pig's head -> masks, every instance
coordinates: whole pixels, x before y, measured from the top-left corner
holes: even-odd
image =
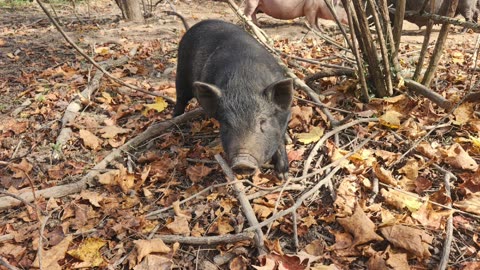
[[[233,171],[238,174],[251,175],[262,165],[271,159],[280,147],[284,147],[284,137],[290,115],[290,108],[293,97],[293,82],[290,78],[275,82],[268,86],[259,93],[254,93],[240,89],[232,90],[226,93],[213,85],[200,82],[194,82],[194,92],[195,96],[205,111],[220,122],[220,136],[224,150],[231,164]]]

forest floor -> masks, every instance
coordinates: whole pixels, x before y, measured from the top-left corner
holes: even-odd
[[[479,104],[467,101],[451,112],[397,84],[394,97],[371,100],[369,104],[360,103],[357,79],[343,76],[322,78],[309,83],[337,120],[345,120],[350,126],[332,127],[325,114],[301,90],[297,89],[288,128],[287,152],[290,163],[290,180],[279,179],[268,165],[247,181],[243,180],[244,192],[259,222],[277,217],[263,228],[264,246],[260,257],[251,233],[244,233],[249,224],[235,191],[214,156],[223,152],[218,136],[219,122],[194,113],[172,122],[172,104],[159,97],[135,91],[103,76],[65,41],[36,3],[0,1],[0,193],[0,269],[69,269],[81,267],[107,269],[240,269],[308,269],[435,269],[443,259],[450,269],[480,269],[480,123]],[[162,13],[174,7],[191,25],[204,19],[213,18],[242,24],[227,3],[206,0],[165,2],[152,9],[152,15],[145,24],[125,23],[113,1],[102,0],[77,3],[75,8],[68,2],[51,4],[65,32],[91,57],[104,65],[114,77],[158,95],[175,98],[176,50],[185,29],[178,18]],[[281,60],[301,79],[323,70],[325,65],[352,67],[352,57],[307,30],[303,18],[283,22],[259,13],[260,26],[274,41],[274,47],[288,55]],[[477,33],[452,27],[431,88],[454,104],[471,91],[478,91],[478,79],[474,56]],[[413,74],[426,30],[406,22],[399,53],[403,76],[408,77]],[[324,33],[343,45],[342,37],[333,22],[322,21]],[[138,139],[143,132],[160,122],[154,138]],[[439,27],[435,28],[429,52],[433,50]],[[295,214],[278,215],[293,208]],[[187,111],[197,106],[193,101]]]

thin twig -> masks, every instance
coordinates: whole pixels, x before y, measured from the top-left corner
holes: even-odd
[[[439,264],[438,270],[445,270],[447,267],[449,260],[450,253],[452,240],[453,240],[453,218],[452,214],[450,214],[447,220],[446,225],[446,229],[445,234],[446,234],[443,247],[442,256],[442,257]],[[450,199],[448,203],[448,206],[452,207],[451,200],[450,179],[452,174],[450,173],[446,173],[444,179],[444,183],[446,195]]]
[[[258,226],[259,223],[256,217],[252,207],[249,202],[244,192],[244,187],[236,178],[233,172],[228,165],[224,159],[218,154],[216,154],[215,158],[219,164],[226,175],[227,181],[234,182],[233,187],[237,198],[240,203],[246,218],[250,226]],[[259,255],[265,254],[263,240],[264,242],[264,235],[260,227],[255,230],[255,242]]]
[[[8,269],[9,270],[22,270],[19,268],[15,267],[8,263],[6,259],[0,256],[0,265],[1,265]]]
[[[173,243],[177,242],[181,244],[196,245],[213,245],[235,243],[247,240],[253,240],[255,235],[253,232],[243,232],[236,234],[230,234],[215,236],[208,236],[196,237],[190,236],[168,235],[157,235],[152,239],[160,239],[166,243]]]

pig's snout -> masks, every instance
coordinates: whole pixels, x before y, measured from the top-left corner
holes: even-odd
[[[258,168],[258,164],[256,159],[252,156],[248,154],[242,154],[235,156],[232,160],[232,169],[236,174],[243,175],[247,175],[249,176],[254,174]]]

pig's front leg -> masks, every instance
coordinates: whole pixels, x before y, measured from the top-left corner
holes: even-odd
[[[283,139],[275,153],[272,158],[272,162],[274,166],[276,172],[281,175],[281,174],[286,173],[288,172],[289,164],[286,150],[285,141],[284,143]]]

